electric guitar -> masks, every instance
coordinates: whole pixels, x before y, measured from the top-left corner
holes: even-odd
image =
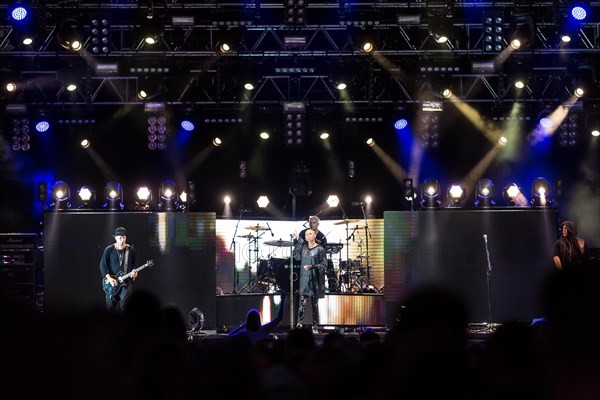
[[[137,271],[138,272],[146,268],[152,267],[154,264],[153,260],[149,260],[144,264],[139,267],[134,269],[128,273],[125,274],[123,271],[120,272],[115,276],[110,275],[117,280],[118,284],[114,286],[111,285],[106,276],[103,278],[102,283],[103,289],[111,298],[115,296],[119,293],[122,288],[125,281],[130,278],[133,271]]]

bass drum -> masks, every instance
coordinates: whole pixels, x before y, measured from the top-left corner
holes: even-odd
[[[290,259],[283,259],[281,263],[278,266],[276,274],[276,282],[280,290],[284,290],[290,293]],[[298,292],[299,278],[299,270],[300,266],[294,263],[292,272],[293,276],[294,293]]]

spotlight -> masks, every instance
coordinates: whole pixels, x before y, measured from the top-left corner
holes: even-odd
[[[121,210],[125,207],[122,201],[123,193],[122,185],[118,182],[108,182],[104,189],[104,196],[106,201],[103,205],[103,208],[111,210]]]
[[[61,46],[67,50],[76,51],[80,51],[83,46],[83,42],[80,33],[73,27],[68,19],[62,19],[59,23],[56,29],[56,40]]]
[[[152,191],[146,186],[144,185],[137,188],[136,193],[135,202],[137,210],[148,210],[152,199]]]
[[[10,15],[13,20],[18,22],[22,21],[26,19],[28,15],[28,11],[27,10],[23,5],[24,4],[16,3],[10,11]]]
[[[463,186],[456,184],[452,184],[448,189],[447,194],[448,198],[451,202],[449,207],[460,207],[460,203],[465,199],[466,195],[466,190]]]
[[[69,186],[66,182],[62,181],[56,181],[52,188],[51,193],[52,203],[50,204],[50,208],[57,209],[64,209],[71,208],[71,204],[69,203],[70,197],[70,190]]]
[[[550,198],[550,185],[548,181],[544,178],[539,177],[535,179],[532,186],[532,205],[535,207],[544,207],[552,205],[552,201]]]
[[[440,194],[440,189],[439,182],[435,179],[427,179],[423,184],[421,190],[421,198],[422,196],[421,204],[423,208],[427,209],[431,209],[438,208],[441,201],[439,200]]]
[[[215,137],[212,141],[212,143],[214,147],[218,147],[221,146],[222,142],[222,141],[219,137]]]
[[[522,193],[519,187],[514,183],[507,185],[503,190],[503,197],[510,206],[515,206],[517,203],[518,196]]]
[[[374,44],[371,42],[366,42],[362,44],[362,49],[365,53],[369,53],[373,51],[374,49]]]
[[[37,122],[35,127],[37,132],[42,133],[48,131],[50,127],[50,123],[46,120],[40,120],[42,121]]]
[[[182,129],[188,132],[192,132],[195,128],[195,127],[194,123],[189,120],[183,120],[180,125]]]
[[[88,139],[82,139],[80,143],[81,147],[85,149],[89,148],[91,143],[90,142]]]
[[[394,124],[394,128],[397,130],[401,130],[407,127],[408,123],[406,119],[402,118],[400,119],[398,119]]]
[[[81,209],[86,208],[84,209],[90,208],[93,203],[95,202],[96,198],[96,193],[94,189],[88,186],[82,186],[78,191],[78,196],[80,204],[79,208]]]
[[[257,200],[257,205],[261,208],[266,208],[270,202],[267,195],[261,195]]]
[[[585,3],[583,2],[575,2],[571,7],[569,13],[570,16],[574,19],[578,21],[583,21],[587,18],[588,14],[588,10]]]
[[[370,139],[367,139],[366,143],[369,147],[373,147],[375,144],[375,140],[372,138],[368,138]]]
[[[483,178],[478,181],[476,191],[476,199],[474,203],[476,207],[483,208],[487,208],[492,206],[496,203],[492,199],[494,192],[494,186],[492,181],[487,178]]]
[[[160,192],[159,209],[166,211],[171,211],[176,210],[178,206],[177,201],[177,191],[176,187],[175,182],[171,180],[168,180],[161,183]]]

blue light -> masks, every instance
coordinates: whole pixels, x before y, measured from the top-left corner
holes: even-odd
[[[578,5],[571,8],[571,16],[575,19],[579,21],[583,21],[587,16],[587,10],[580,5]]]
[[[180,125],[181,125],[182,129],[189,132],[193,131],[195,128],[194,124],[191,121],[187,120],[183,120]]]
[[[48,121],[42,120],[36,124],[36,131],[40,133],[46,132],[49,129],[50,125]]]
[[[402,118],[403,119],[398,119],[394,124],[395,129],[397,130],[401,130],[407,127],[408,123],[406,119]]]
[[[12,19],[16,21],[20,21],[24,20],[27,16],[27,11],[24,7],[20,6],[17,6],[11,11],[11,15]]]
[[[539,123],[543,128],[548,129],[552,128],[554,124],[551,119],[547,118],[548,117],[544,117],[539,120]]]

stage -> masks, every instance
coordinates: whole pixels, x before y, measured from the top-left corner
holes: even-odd
[[[430,284],[441,285],[463,297],[469,311],[469,320],[474,323],[514,320],[530,321],[540,316],[539,290],[543,277],[552,270],[551,257],[558,230],[556,208],[491,208],[487,209],[450,209],[384,212],[384,219],[356,220],[352,221],[322,220],[320,224],[330,243],[339,244],[328,256],[340,287],[330,291],[320,302],[320,325],[338,328],[383,327],[389,329],[396,321],[404,300],[417,288]],[[103,305],[99,259],[104,248],[113,242],[112,235],[116,226],[128,227],[128,242],[136,247],[139,265],[148,260],[154,260],[154,266],[142,272],[136,281],[136,290],[147,290],[157,295],[163,305],[175,306],[185,318],[193,308],[203,311],[205,330],[226,331],[241,324],[250,308],[261,309],[263,321],[270,320],[278,308],[278,294],[290,275],[288,263],[292,248],[277,245],[294,230],[302,226],[302,221],[220,220],[212,213],[72,211],[45,212],[43,243],[43,273],[44,312],[84,312]],[[291,326],[297,303],[295,298],[287,303],[282,326]],[[264,268],[274,259],[280,262],[277,269],[266,274],[270,287],[266,291],[260,278],[265,278]],[[305,324],[313,320],[308,309]]]

